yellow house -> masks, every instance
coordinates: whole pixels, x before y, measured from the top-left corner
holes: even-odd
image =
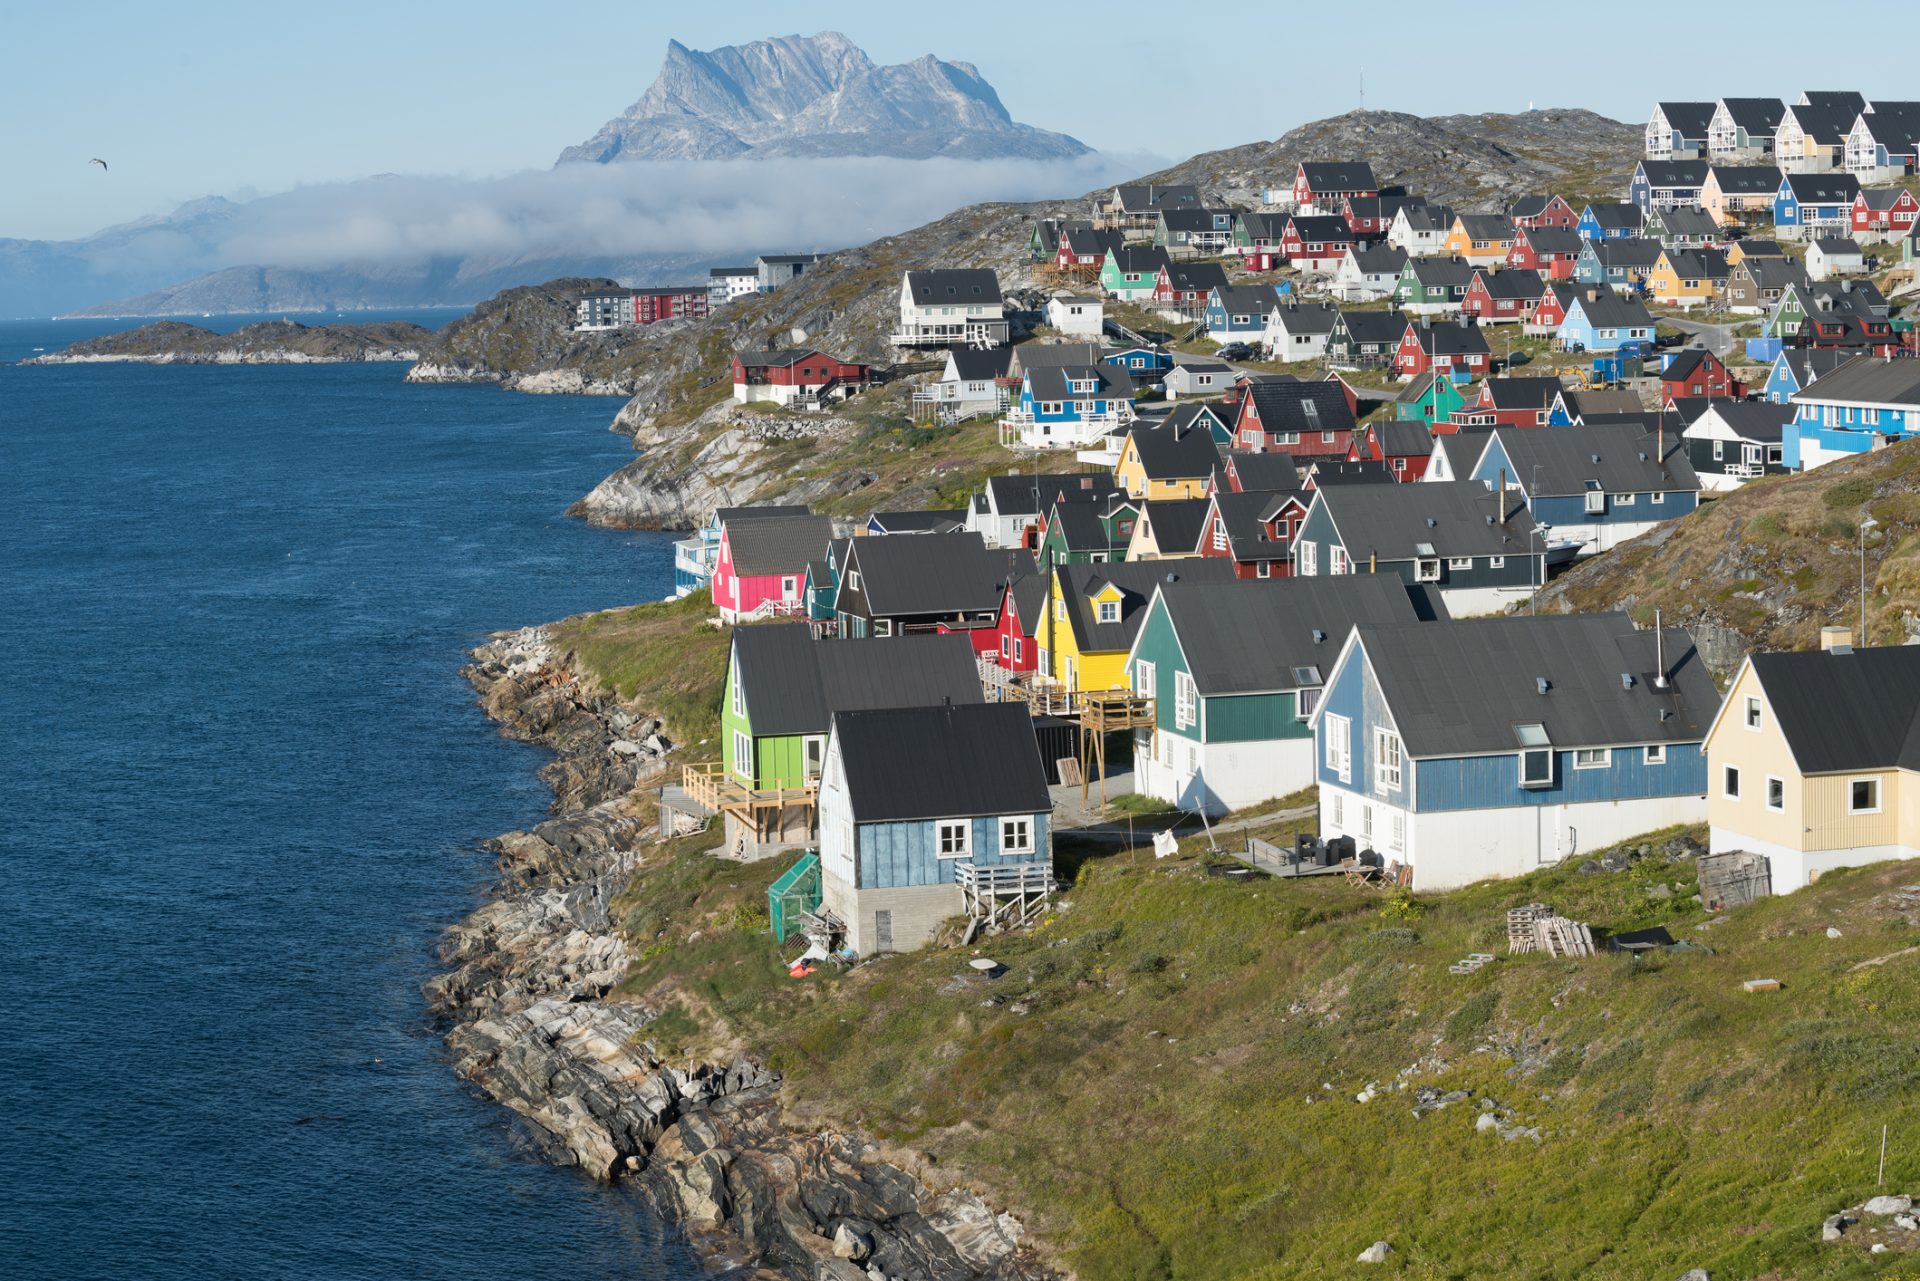
[[[1210,500],[1206,498],[1184,498],[1173,500],[1149,500],[1144,504],[1126,554],[1127,561],[1185,558],[1197,555],[1200,535],[1210,508]]]
[[[1516,229],[1509,219],[1500,215],[1462,214],[1456,217],[1444,244],[1445,252],[1469,262],[1481,265],[1503,265],[1515,243]]]
[[[1705,740],[1708,769],[1708,815],[1713,853],[1744,851],[1767,857],[1774,894],[1801,889],[1828,869],[1920,856],[1920,647],[1850,648],[1845,628],[1824,628],[1820,652],[1753,654],[1743,663]]]
[[[1204,498],[1209,477],[1220,464],[1219,449],[1205,420],[1144,425],[1136,425],[1127,436],[1114,472],[1115,482],[1131,497],[1153,501]]]
[[[1721,227],[1744,220],[1766,219],[1771,217],[1774,199],[1780,185],[1780,171],[1772,165],[1737,166],[1712,165],[1702,189],[1701,206]]]
[[[1776,241],[1751,238],[1742,238],[1731,242],[1725,252],[1729,267],[1736,266],[1745,261],[1763,259],[1785,259],[1786,254]]]
[[[1656,302],[1687,307],[1715,302],[1727,277],[1725,259],[1715,250],[1667,249],[1661,253],[1648,277],[1647,285],[1650,296]]]
[[[1126,687],[1126,658],[1150,603],[1155,586],[1171,578],[1187,581],[1231,581],[1232,563],[1222,558],[1185,560],[1175,567],[1163,561],[1066,564],[1053,567],[1045,612],[1036,636],[1039,671],[1069,690],[1108,690]]]

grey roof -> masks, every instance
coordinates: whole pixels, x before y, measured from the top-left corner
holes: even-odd
[[[1431,356],[1443,356],[1491,353],[1483,331],[1478,326],[1456,323],[1442,323],[1437,325],[1427,324],[1414,324],[1410,327],[1421,350]]]
[[[1763,443],[1781,443],[1784,425],[1794,417],[1792,405],[1765,401],[1738,401],[1719,399],[1713,401],[1693,423],[1697,424],[1709,414],[1718,417],[1739,439]],[[1692,434],[1692,424],[1687,431]]]
[[[1332,303],[1309,303],[1303,306],[1297,302],[1280,302],[1276,301],[1268,311],[1268,315],[1278,315],[1289,335],[1324,335],[1331,332],[1340,310]]]
[[[963,525],[966,514],[965,509],[936,509],[931,510],[875,511],[870,516],[870,524],[876,524],[889,534],[941,532],[950,532]]]
[[[1639,172],[1652,188],[1698,188],[1704,183],[1709,169],[1708,163],[1704,160],[1669,160],[1645,159],[1640,162]]]
[[[1782,259],[1786,257],[1785,251],[1776,240],[1761,238],[1739,239],[1743,261]]]
[[[1535,300],[1541,296],[1541,280],[1537,273],[1527,270],[1494,271],[1483,269],[1475,273],[1491,299]]]
[[[1357,245],[1349,251],[1349,257],[1356,269],[1364,274],[1375,275],[1397,274],[1402,271],[1409,257],[1406,251],[1384,242],[1371,245]]]
[[[1791,258],[1744,258],[1737,264],[1729,268],[1729,282],[1733,279],[1734,273],[1742,272],[1760,289],[1783,289],[1790,285],[1807,286],[1810,282],[1802,263]]]
[[[1164,248],[1143,244],[1123,246],[1110,252],[1117,270],[1124,274],[1136,274],[1151,276],[1170,263],[1170,258]]]
[[[1784,348],[1780,355],[1787,363],[1794,375],[1798,387],[1804,388],[1809,386],[1820,377],[1841,367],[1856,358],[1856,353],[1836,350],[1801,348]]]
[[[1008,589],[1012,597],[1017,619],[1024,635],[1035,635],[1045,613],[1045,604],[1049,583],[1048,577],[1035,566],[1032,572],[1019,572]]]
[[[1851,239],[1839,237],[1819,237],[1814,240],[1813,246],[1819,248],[1822,253],[1829,256],[1861,256],[1863,251],[1860,245]]]
[[[1377,191],[1380,186],[1368,161],[1315,162],[1306,161],[1300,163],[1298,172],[1304,174],[1311,189],[1316,192]]]
[[[1299,476],[1293,457],[1285,452],[1263,452],[1233,451],[1228,455],[1223,455],[1223,463],[1231,460],[1235,476],[1245,490],[1293,490],[1299,488]]]
[[[1557,227],[1521,228],[1516,234],[1528,243],[1538,254],[1578,254],[1584,242],[1577,232],[1569,228]]]
[[[1716,184],[1722,195],[1770,195],[1777,192],[1781,179],[1780,171],[1774,166],[1739,166],[1715,165],[1710,168]]]
[[[1568,308],[1578,306],[1589,322],[1599,328],[1643,327],[1651,329],[1656,322],[1640,298],[1628,298],[1615,293],[1609,288],[1600,288],[1595,296],[1582,295],[1575,298]]]
[[[1168,263],[1163,269],[1167,273],[1171,288],[1182,291],[1192,291],[1204,294],[1229,283],[1221,264],[1210,262]]]
[[[740,683],[753,733],[758,737],[825,733],[834,712],[878,708],[934,705],[946,700],[960,705],[984,701],[971,643],[962,635],[919,634],[892,638],[845,640],[815,638],[809,625],[802,622],[735,627],[732,636],[736,678]]]
[[[1688,208],[1660,210],[1653,216],[1668,236],[1716,236],[1720,234],[1720,228],[1713,218],[1703,210]]]
[[[1263,693],[1321,686],[1330,673],[1347,636],[1355,625],[1417,624],[1419,620],[1404,582],[1395,574],[1164,584],[1159,590],[1196,687],[1204,695]]]
[[[1012,348],[1014,363],[1021,372],[1043,367],[1084,366],[1101,363],[1105,349],[1099,342],[1030,342],[1020,344]]]
[[[1899,767],[1920,769],[1920,647],[1899,646],[1858,649],[1846,655],[1820,651],[1753,654],[1751,661],[1776,721],[1797,765],[1804,773],[1815,774]]]
[[[1669,264],[1682,279],[1698,279],[1712,281],[1723,281],[1727,278],[1729,270],[1724,253],[1710,247],[1693,247],[1689,248],[1669,248],[1664,252]]]
[[[1439,286],[1467,286],[1478,266],[1460,258],[1425,257],[1409,259],[1408,268],[1414,277],[1423,287],[1432,288]]]
[[[1121,184],[1115,188],[1115,195],[1122,209],[1129,212],[1146,212],[1169,206],[1198,203],[1200,198],[1197,187],[1191,184],[1136,184]]]
[[[1593,214],[1596,225],[1603,229],[1624,228],[1637,230],[1644,225],[1644,216],[1638,205],[1627,203],[1596,203],[1588,206],[1586,211]]]
[[[1553,199],[1552,194],[1527,194],[1515,198],[1509,205],[1506,212],[1509,219],[1533,218],[1543,214]]]
[[[1229,285],[1217,288],[1209,302],[1217,301],[1228,314],[1245,314],[1258,318],[1263,317],[1276,302],[1278,296],[1271,285]]]
[[[809,507],[802,505],[759,505],[724,507],[717,508],[714,515],[714,525],[721,526],[734,521],[804,517],[812,514]]]
[[[1404,334],[1408,321],[1404,313],[1393,311],[1342,309],[1340,314],[1345,328],[1356,343],[1396,343]]]
[[[710,268],[709,274],[710,278],[716,279],[757,276],[757,267],[750,266],[716,267]]]
[[[856,823],[1047,813],[1053,808],[1029,710],[1012,702],[840,712],[833,717],[833,732]]]
[[[1077,256],[1082,255],[1093,256],[1103,259],[1108,251],[1125,243],[1124,236],[1119,230],[1099,229],[1087,226],[1070,226],[1062,229],[1061,235],[1067,242],[1069,251]]]
[[[1658,107],[1670,127],[1684,136],[1704,140],[1717,104],[1713,102],[1675,102],[1658,102]]]
[[[1720,701],[1713,680],[1684,628],[1665,628],[1666,689],[1657,686],[1656,636],[1636,629],[1625,613],[1478,618],[1433,623],[1359,627],[1358,636],[1409,756],[1419,758],[1518,751],[1517,726],[1541,724],[1557,750],[1701,741]]]
[[[1844,142],[1856,118],[1865,107],[1864,97],[1857,93],[1808,93],[1808,103],[1788,106],[1783,114],[1792,116],[1804,134],[1819,143],[1831,146]]]
[[[1457,223],[1469,239],[1510,240],[1516,235],[1516,228],[1508,217],[1498,214],[1484,214],[1462,213],[1457,216]]]
[[[1867,209],[1875,211],[1886,211],[1892,209],[1904,197],[1910,193],[1905,188],[1888,187],[1884,188],[1864,188],[1860,194],[1864,197],[1864,204]]]
[[[1261,429],[1266,433],[1350,431],[1354,428],[1353,413],[1342,384],[1328,381],[1258,382],[1249,384],[1246,393],[1256,411]]]
[[[1791,173],[1783,176],[1782,183],[1798,203],[1805,204],[1852,203],[1860,190],[1859,179],[1850,173],[1836,172],[1832,173]]]
[[[958,378],[962,381],[984,381],[1008,376],[1013,356],[1013,349],[1008,347],[980,348],[958,347],[949,350],[948,354]]]
[[[1402,420],[1388,419],[1369,424],[1367,430],[1385,458],[1429,456],[1432,452],[1433,434],[1427,423],[1417,419]]]
[[[1513,468],[1508,482],[1526,487],[1531,497],[1581,495],[1595,488],[1608,493],[1695,492],[1701,486],[1675,432],[1667,434],[1664,442],[1638,422],[1610,424],[1588,424],[1578,428],[1498,428],[1493,435]]]
[[[1920,138],[1920,102],[1906,101],[1875,101],[1870,112],[1865,113],[1865,119],[1872,138],[1895,155],[1911,154]]]
[[[1037,516],[1051,509],[1057,503],[1093,502],[1118,491],[1110,474],[1089,472],[1073,474],[1006,475],[990,477],[985,484],[992,491],[994,509],[1002,516],[1029,515]]]
[[[1396,214],[1396,220],[1404,214],[1409,229],[1415,231],[1447,231],[1452,227],[1455,216],[1452,206],[1440,205],[1407,206]]]
[[[1144,473],[1150,479],[1158,480],[1207,477],[1218,465],[1220,460],[1217,446],[1211,431],[1203,426],[1181,426],[1168,424],[1155,427],[1134,427],[1131,436]]]
[[[906,276],[907,285],[916,306],[971,303],[995,303],[1003,301],[996,272],[987,268],[963,269],[928,269],[908,271]]]
[[[1684,381],[1698,367],[1707,361],[1711,354],[1703,348],[1685,348],[1673,354],[1672,358],[1659,372],[1659,376],[1662,381]]]
[[[1785,104],[1778,98],[1722,98],[1719,104],[1725,107],[1731,119],[1752,137],[1772,136],[1785,110]]]
[[[1238,222],[1250,238],[1256,240],[1277,240],[1283,235],[1289,218],[1286,214],[1277,212],[1241,211],[1238,215]]]
[[[1274,541],[1267,536],[1265,522],[1273,518],[1290,499],[1304,506],[1312,496],[1303,490],[1273,490],[1249,489],[1241,492],[1224,491],[1215,494],[1209,504],[1217,508],[1233,558],[1239,561],[1284,560],[1290,555],[1291,541]]]
[[[1173,500],[1151,500],[1144,503],[1140,520],[1150,525],[1156,545],[1163,554],[1174,551],[1192,552],[1197,546],[1209,506],[1209,500],[1188,498]]]
[[[1316,487],[1315,504],[1323,506],[1338,530],[1349,557],[1356,566],[1364,566],[1373,554],[1384,560],[1410,560],[1418,555],[1455,556],[1527,555],[1535,522],[1513,492],[1508,495],[1505,524],[1498,519],[1499,496],[1476,480],[1404,484],[1359,484]],[[1417,551],[1422,546],[1431,546],[1432,552]]]
[[[793,348],[789,349],[759,349],[743,350],[736,353],[736,358],[746,368],[786,368],[818,355],[830,360],[835,359],[812,348]]]
[[[1589,390],[1563,389],[1558,395],[1571,417],[1583,419],[1597,415],[1641,413],[1644,408],[1636,392],[1624,389],[1602,389]]]
[[[1651,269],[1666,248],[1656,238],[1628,237],[1609,240],[1595,240],[1588,242],[1589,248],[1603,267],[1611,269]]]
[[[779,573],[801,574],[808,562],[820,556],[832,535],[832,521],[824,515],[743,520],[735,518],[726,525],[726,533],[735,574],[754,576]]]
[[[1303,241],[1321,243],[1348,243],[1356,238],[1349,225],[1343,217],[1336,215],[1296,215],[1291,218],[1290,223],[1296,235]]]
[[[1008,576],[1005,557],[985,547],[981,534],[969,530],[907,537],[868,537],[855,540],[849,557],[862,576],[862,589],[874,614],[881,616],[926,615],[997,608]]]
[[[1216,231],[1216,218],[1228,215],[1231,226],[1231,215],[1237,215],[1238,210],[1195,207],[1163,208],[1158,213],[1159,222],[1169,231]]]
[[[1129,649],[1143,619],[1154,588],[1163,583],[1186,581],[1227,581],[1233,578],[1233,567],[1227,560],[1216,558],[1185,558],[1168,560],[1057,565],[1054,569],[1060,596],[1065,603],[1076,646],[1081,653],[1125,651]],[[1108,583],[1118,588],[1121,594],[1121,616],[1118,622],[1100,623],[1089,602]]]
[[[1793,393],[1791,398],[1797,402],[1803,399],[1854,404],[1897,404],[1907,406],[1920,405],[1920,360],[1858,358],[1822,375],[1811,385]]]
[[[1504,410],[1544,409],[1550,406],[1554,397],[1565,388],[1557,377],[1536,376],[1532,377],[1505,377],[1489,379],[1480,385],[1490,397],[1494,409]]]
[[[1047,514],[1049,534],[1057,529],[1066,550],[1070,552],[1095,551],[1116,552],[1125,550],[1127,540],[1116,538],[1102,517],[1107,508],[1100,505],[1077,502],[1059,504]]]
[[[1035,398],[1050,401],[1091,397],[1131,398],[1133,391],[1132,381],[1124,370],[1104,362],[1081,365],[1029,367],[1026,372],[1027,381]],[[1096,383],[1092,391],[1075,391],[1071,384],[1076,381]]]
[[[1319,458],[1309,462],[1302,482],[1315,489],[1336,486],[1398,484],[1398,480],[1385,461]]]

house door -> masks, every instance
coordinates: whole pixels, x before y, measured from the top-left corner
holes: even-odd
[[[809,784],[817,784],[822,771],[824,748],[824,738],[817,736],[805,738],[803,744],[805,781]]]
[[[891,917],[891,911],[878,909],[875,913],[875,954],[890,953],[894,950]]]

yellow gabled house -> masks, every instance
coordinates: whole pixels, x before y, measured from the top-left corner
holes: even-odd
[[[1203,498],[1212,473],[1220,464],[1219,448],[1205,418],[1136,426],[1127,435],[1114,474],[1115,483],[1135,498],[1156,501]]]
[[[1707,807],[1713,853],[1742,851],[1766,856],[1774,894],[1791,893],[1833,868],[1920,856],[1920,647],[1899,646],[1854,650],[1845,628],[1824,628],[1821,651],[1750,654],[1739,670],[1704,742],[1708,763]]]
[[[1127,561],[1139,561],[1193,557],[1199,555],[1199,540],[1212,501],[1207,498],[1186,498],[1177,500],[1149,501],[1143,504],[1126,555]]]
[[[1232,562],[1221,557],[1170,562],[1157,561],[1055,565],[1052,571],[1045,613],[1035,639],[1039,647],[1038,670],[1069,690],[1101,691],[1124,688],[1126,659],[1157,585],[1166,581],[1232,581]]]
[[[1664,249],[1649,274],[1647,284],[1649,296],[1656,302],[1684,307],[1713,304],[1719,297],[1729,277],[1726,257],[1715,249]]]
[[[1445,253],[1477,265],[1502,266],[1514,246],[1517,232],[1513,223],[1503,215],[1462,214],[1456,217],[1444,243]]]

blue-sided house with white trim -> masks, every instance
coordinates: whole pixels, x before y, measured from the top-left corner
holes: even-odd
[[[1827,234],[1844,236],[1850,234],[1853,204],[1860,191],[1859,179],[1848,173],[1784,173],[1773,204],[1776,237],[1782,239],[1805,239]]]
[[[1638,422],[1591,423],[1576,429],[1497,428],[1490,437],[1471,475],[1492,489],[1503,484],[1517,492],[1538,525],[1545,527],[1554,543],[1578,541],[1580,557],[1597,554],[1648,531],[1661,521],[1689,514],[1697,508],[1701,486],[1678,431],[1663,433]]]
[[[1210,292],[1202,315],[1209,339],[1224,345],[1237,342],[1256,343],[1261,340],[1267,316],[1278,300],[1278,295],[1270,284],[1216,286]]]
[[[1662,827],[1705,821],[1706,768],[1701,744],[1720,702],[1714,683],[1686,630],[1640,631],[1625,613],[1498,617],[1356,628],[1343,644],[1314,717],[1321,834],[1349,838],[1409,871],[1414,890],[1445,890],[1488,878],[1516,876]]]
[[[945,919],[1009,905],[1016,916],[1045,898],[1053,886],[1051,800],[1030,710],[1012,702],[835,713],[819,786],[821,905],[845,922],[845,944],[864,956],[909,950],[927,944]]]
[[[1782,432],[1783,462],[1792,470],[1807,470],[1844,457],[1867,452],[1920,434],[1920,360],[1905,359],[1885,360],[1863,355],[1818,378],[1809,386],[1790,395],[1795,415]]]
[[[1615,351],[1631,345],[1650,344],[1655,336],[1655,320],[1638,297],[1624,297],[1606,290],[1589,289],[1568,301],[1565,318],[1556,332],[1556,343],[1565,351]]]

